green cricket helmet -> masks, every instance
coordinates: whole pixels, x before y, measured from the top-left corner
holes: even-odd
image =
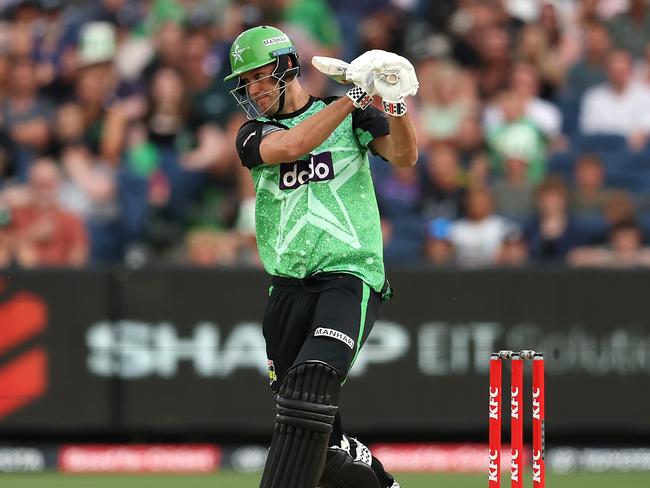
[[[267,26],[258,26],[245,31],[236,38],[231,47],[230,52],[231,73],[223,81],[227,81],[239,76],[243,73],[280,60],[286,56],[295,58],[294,66],[297,66],[297,50],[287,35],[275,27]]]
[[[223,81],[228,81],[238,77],[244,73],[275,62],[275,68],[268,77],[273,77],[276,81],[275,87],[268,93],[278,90],[277,99],[280,101],[278,111],[284,106],[285,91],[288,84],[293,82],[300,73],[297,50],[287,35],[277,28],[269,26],[259,26],[245,31],[236,38],[231,47],[230,52],[231,73]],[[270,106],[266,111],[261,111],[255,100],[248,97],[248,88],[255,80],[247,84],[243,84],[240,79],[236,88],[231,91],[239,106],[243,108],[250,120],[264,115],[272,108]],[[291,68],[289,68],[289,59],[291,59]]]

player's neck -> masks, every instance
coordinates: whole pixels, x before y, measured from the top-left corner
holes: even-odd
[[[287,88],[284,105],[279,114],[286,114],[295,112],[301,109],[309,102],[310,95],[297,83]]]

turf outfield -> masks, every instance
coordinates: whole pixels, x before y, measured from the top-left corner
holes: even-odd
[[[127,476],[117,475],[65,475],[52,473],[38,474],[0,474],[0,487],[5,488],[258,488],[259,475],[246,475],[224,472],[212,475],[150,475]],[[577,473],[565,475],[547,475],[547,488],[646,488],[650,486],[650,473],[618,473],[596,474]],[[478,474],[473,475],[457,474],[401,474],[398,478],[403,488],[470,488],[487,486],[486,476]],[[509,486],[509,479],[504,478],[503,486]],[[530,483],[530,478],[526,478],[526,483]]]

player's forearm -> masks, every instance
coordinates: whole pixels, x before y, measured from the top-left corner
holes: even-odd
[[[260,146],[260,153],[265,163],[269,164],[290,163],[309,153],[322,144],[355,108],[351,100],[347,97],[343,97],[329,105],[324,109],[307,118],[289,130],[275,132],[273,136],[263,140]]]
[[[403,167],[415,165],[418,158],[417,140],[415,129],[408,115],[397,117],[388,115],[391,142],[390,153],[387,158],[393,164]]]

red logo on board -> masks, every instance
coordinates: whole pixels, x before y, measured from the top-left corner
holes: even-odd
[[[12,413],[31,403],[44,394],[47,388],[47,353],[41,345],[33,347],[7,362],[3,360],[10,352],[41,333],[45,328],[48,316],[46,303],[39,297],[29,292],[21,291],[0,299],[0,421]],[[0,278],[0,294],[3,290],[4,284]]]

